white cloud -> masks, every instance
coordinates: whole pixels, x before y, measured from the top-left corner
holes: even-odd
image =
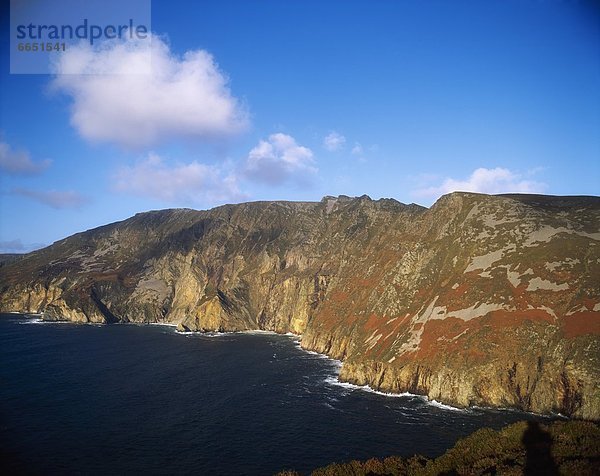
[[[293,137],[282,133],[277,133],[269,136],[267,141],[261,140],[258,145],[251,150],[247,158],[244,173],[250,179],[271,185],[278,185],[290,181],[302,184],[308,183],[318,170],[314,165],[313,152],[308,148],[298,145]]]
[[[357,142],[355,142],[355,144],[352,149],[351,152],[353,155],[357,155],[359,156],[363,155],[364,151],[364,150],[361,144]]]
[[[220,71],[212,56],[205,50],[189,50],[181,57],[177,56],[161,38],[155,35],[149,40],[111,40],[95,50],[85,43],[69,47],[55,66],[56,74],[51,83],[52,89],[64,92],[72,98],[71,123],[83,138],[96,142],[109,142],[128,147],[140,148],[177,138],[208,140],[227,137],[243,131],[248,126],[248,113],[230,91],[227,77]]]
[[[157,154],[150,154],[147,158],[133,166],[121,168],[115,175],[115,190],[122,192],[172,203],[201,205],[218,203],[226,201],[238,201],[247,197],[239,191],[236,177],[232,174],[226,175],[220,167],[202,164],[195,161],[186,164],[168,165]]]
[[[5,253],[18,252],[24,252],[25,247],[20,239],[15,239],[17,240],[3,241],[0,242],[0,248],[1,252]]]
[[[52,162],[48,159],[36,162],[31,159],[29,152],[22,150],[14,150],[7,142],[0,142],[0,170],[7,174],[14,175],[35,175],[40,173],[46,169]]]
[[[342,135],[334,131],[332,131],[324,138],[323,143],[323,147],[329,151],[333,151],[340,150],[344,145],[347,139]]]
[[[542,192],[547,188],[546,184],[529,180],[525,180],[522,175],[505,168],[498,167],[493,169],[481,168],[476,169],[466,180],[459,180],[452,178],[447,178],[438,186],[423,187],[414,191],[415,196],[428,197],[437,197],[441,195],[455,191],[462,191],[492,194],[507,193],[537,193]]]
[[[89,202],[88,198],[75,191],[66,191],[50,190],[46,191],[40,190],[33,190],[25,188],[17,188],[12,190],[12,193],[26,197],[38,202],[56,209],[80,208]]]
[[[0,253],[24,253],[32,251],[47,246],[42,243],[32,243],[24,244],[21,239],[14,239],[16,240],[4,241],[0,241]]]

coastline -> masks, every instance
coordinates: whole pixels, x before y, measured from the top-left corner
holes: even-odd
[[[547,419],[580,420],[562,414],[533,412],[517,408],[474,405],[466,407],[459,407],[429,398],[428,396],[406,392],[396,393],[377,390],[368,385],[358,385],[340,379],[340,372],[343,365],[343,361],[332,357],[324,353],[302,347],[302,335],[290,332],[280,333],[268,330],[214,331],[182,331],[178,329],[178,324],[163,322],[146,323],[134,322],[99,323],[95,322],[76,322],[68,320],[47,320],[43,318],[44,313],[26,313],[13,311],[1,313],[21,316],[25,319],[19,324],[59,324],[90,325],[94,327],[113,325],[132,325],[140,327],[150,326],[170,328],[175,335],[187,337],[193,336],[215,338],[236,335],[265,335],[289,337],[295,347],[307,354],[317,356],[333,363],[336,370],[333,377],[328,377],[325,381],[328,385],[340,387],[353,391],[360,391],[390,398],[405,398],[418,399],[429,406],[448,411],[467,413],[473,410],[508,412],[516,412],[538,417],[549,418]]]

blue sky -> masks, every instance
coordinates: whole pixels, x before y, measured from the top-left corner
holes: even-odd
[[[117,75],[9,75],[8,5],[3,5],[0,89],[0,252],[22,252],[47,244],[71,234],[152,209],[184,207],[203,209],[226,203],[254,200],[318,200],[325,195],[367,195],[430,205],[442,194],[454,190],[599,195],[600,187],[600,10],[591,2],[563,1],[282,1],[194,2],[152,0],[152,73]],[[131,56],[115,49],[103,61],[131,65]],[[100,59],[91,52],[87,64],[97,65]]]

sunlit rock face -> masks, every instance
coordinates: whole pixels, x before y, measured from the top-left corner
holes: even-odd
[[[385,391],[418,393],[449,404],[506,406],[539,412],[556,412],[588,419],[600,418],[600,197],[556,197],[533,195],[492,196],[464,193],[445,195],[430,209],[386,199],[374,201],[367,197],[326,197],[320,202],[261,202],[222,206],[208,211],[180,209],[141,213],[127,220],[71,236],[47,248],[0,264],[0,308],[4,311],[44,312],[44,318],[89,322],[170,322],[187,331],[227,331],[259,329],[302,334],[302,346],[344,360],[341,379]]]

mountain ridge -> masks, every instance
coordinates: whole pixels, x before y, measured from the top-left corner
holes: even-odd
[[[325,196],[320,202],[255,202],[221,206],[209,210],[173,209],[144,212],[119,222],[78,233],[0,267],[0,311],[44,312],[44,319],[81,322],[169,322],[191,331],[246,330],[259,329],[302,334],[302,346],[343,360],[340,379],[386,391],[415,393],[456,406],[480,405],[513,407],[542,413],[555,412],[586,419],[600,420],[600,210],[600,196],[494,195],[457,192],[443,196],[430,208],[383,199]]]

